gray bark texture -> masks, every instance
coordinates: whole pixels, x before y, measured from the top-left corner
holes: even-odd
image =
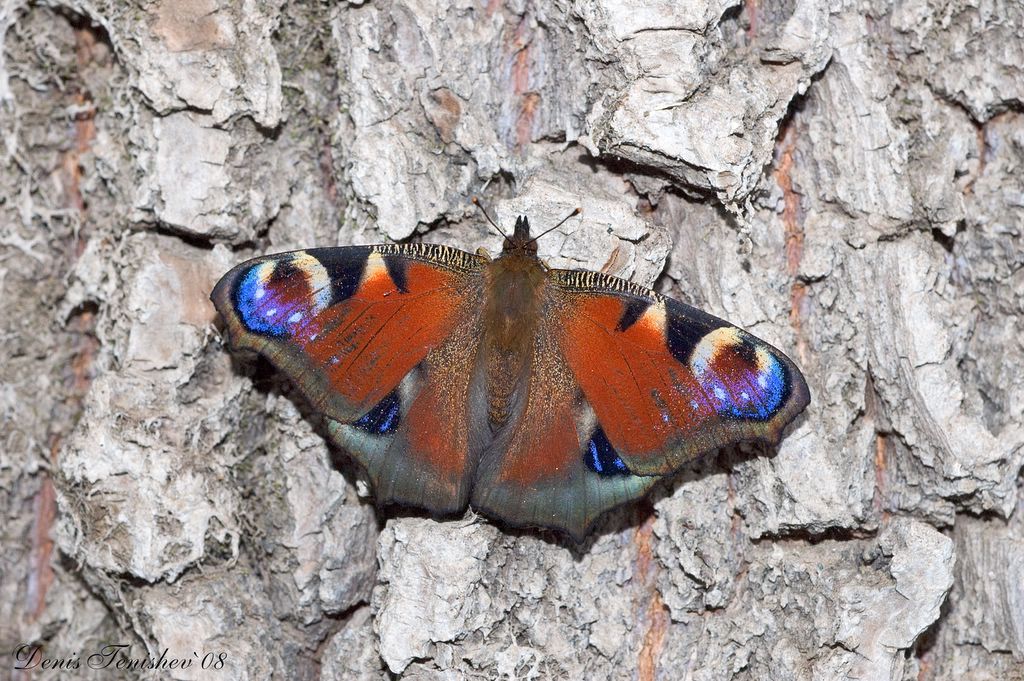
[[[1018,0],[579,0],[300,2],[239,0],[0,0],[0,292],[0,515],[0,674],[13,678],[346,679],[1024,679],[1024,8]],[[357,466],[326,444],[317,416],[265,362],[228,353],[207,295],[221,274],[248,256],[305,247],[416,239],[496,252],[501,244],[467,200],[480,195],[505,226],[525,212],[536,226],[551,225],[579,204],[584,214],[539,242],[550,265],[604,270],[650,286],[741,325],[788,352],[808,376],[813,402],[777,449],[734,448],[711,454],[660,485],[648,500],[610,513],[581,547],[548,532],[511,531],[476,515],[438,520],[407,509],[378,510]],[[108,643],[131,645],[130,656],[192,659],[187,670],[97,670],[87,658]],[[48,660],[81,660],[80,670],[16,669],[21,644],[35,644]],[[199,667],[207,653],[225,653],[222,669]]]

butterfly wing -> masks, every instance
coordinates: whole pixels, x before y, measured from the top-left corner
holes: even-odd
[[[316,249],[286,253],[251,260],[231,270],[216,286],[211,297],[225,322],[233,345],[260,352],[293,381],[312,405],[327,417],[332,438],[365,466],[380,502],[395,500],[445,513],[462,509],[468,500],[469,461],[469,427],[466,406],[480,307],[482,258],[442,246],[413,244]]]
[[[561,324],[558,345],[613,448],[633,474],[663,476],[705,452],[739,442],[755,440],[777,445],[784,429],[810,402],[808,387],[797,366],[778,349],[723,320],[620,279],[597,273],[553,270],[551,276],[558,302],[554,314]]]

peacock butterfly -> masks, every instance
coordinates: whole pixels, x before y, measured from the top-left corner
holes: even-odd
[[[541,526],[564,530],[580,541],[602,512],[645,494],[657,481],[703,453],[745,440],[777,444],[785,427],[809,404],[809,390],[797,366],[779,350],[725,321],[623,279],[595,272],[550,269],[539,259],[526,217],[519,217],[498,258],[422,243],[307,249],[257,258],[238,265],[219,281],[211,296],[234,346],[260,352],[292,380],[327,421],[330,437],[365,467],[379,503],[394,502],[448,515],[472,507],[515,526]]]

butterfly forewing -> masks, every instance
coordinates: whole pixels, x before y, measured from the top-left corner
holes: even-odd
[[[809,404],[809,392],[802,376],[790,360],[777,349],[725,321],[622,280],[595,273],[552,271],[551,276],[564,301],[557,314],[564,329],[560,336],[561,349],[607,437],[630,470],[641,475],[666,475],[700,454],[740,441],[777,442],[784,427]]]

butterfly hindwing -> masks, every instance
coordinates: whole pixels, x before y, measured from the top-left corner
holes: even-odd
[[[365,468],[373,484],[375,497],[380,504],[393,502],[424,508],[443,514],[463,511],[469,499],[471,477],[476,465],[475,449],[472,445],[472,429],[467,408],[473,364],[476,357],[479,328],[478,310],[466,309],[465,316],[455,324],[443,342],[430,350],[424,359],[402,382],[385,403],[385,408],[366,423],[342,424],[336,421],[329,422],[329,431],[337,444],[356,455]]]
[[[809,393],[802,375],[789,358],[771,345],[720,319],[620,279],[596,273],[553,270],[551,276],[559,303],[551,315],[560,321],[559,344],[566,361],[608,439],[629,470],[640,475],[666,475],[704,452],[742,441],[777,443],[785,426],[809,404]]]
[[[475,350],[474,337],[479,316],[483,259],[446,247],[416,244],[315,249],[268,256],[245,262],[226,274],[211,296],[226,323],[233,345],[261,352],[296,384],[311,404],[326,416],[332,437],[364,465],[381,501],[394,500],[446,513],[464,506],[468,495],[468,425],[465,415],[466,388]]]

